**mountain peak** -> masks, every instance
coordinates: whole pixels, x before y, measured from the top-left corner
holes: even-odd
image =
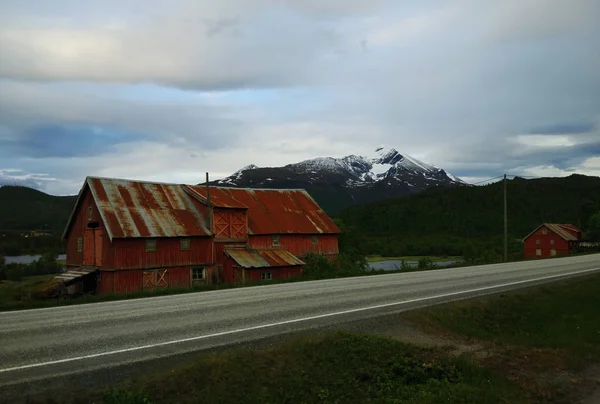
[[[216,181],[216,183],[231,186],[265,188],[304,188],[310,193],[330,195],[333,200],[340,199],[339,205],[346,205],[417,193],[431,187],[465,185],[462,181],[441,169],[406,155],[402,155],[394,147],[379,146],[368,156],[351,154],[340,158],[328,157],[318,157],[278,167],[260,168],[252,164],[237,171],[229,177]]]

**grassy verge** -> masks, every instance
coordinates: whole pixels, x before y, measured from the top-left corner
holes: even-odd
[[[406,261],[412,261],[416,262],[424,258],[428,258],[432,260],[432,262],[455,261],[462,261],[464,257],[458,256],[449,256],[445,257],[437,256],[390,256],[392,257],[376,255],[372,255],[367,257],[367,262],[378,262],[391,260]]]
[[[518,388],[500,376],[483,368],[464,358],[446,358],[440,350],[419,348],[383,337],[337,332],[318,337],[299,338],[272,349],[260,351],[232,350],[213,355],[201,355],[188,365],[177,370],[107,391],[104,396],[104,403],[236,403],[240,402],[259,403],[362,403],[371,402],[394,403],[437,403],[441,402],[464,403],[521,403]]]
[[[431,334],[465,336],[476,343],[486,345],[484,359],[479,363],[504,374],[527,390],[536,402],[573,402],[579,391],[594,383],[584,373],[600,364],[600,316],[597,311],[600,306],[600,275],[591,275],[478,299],[449,303],[404,313],[402,317],[420,325]]]
[[[572,365],[578,365],[600,360],[600,275],[571,279],[555,284],[549,284],[481,299],[458,302],[431,307],[405,314],[412,321],[445,328],[459,334],[467,335],[478,339],[531,348],[543,348],[563,350]]]

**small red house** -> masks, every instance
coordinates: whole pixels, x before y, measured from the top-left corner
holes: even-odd
[[[582,232],[576,227],[570,224],[560,224],[544,223],[524,238],[524,252],[525,258],[537,258],[557,256],[570,254],[573,250],[582,241]]]
[[[83,185],[63,235],[67,252],[67,272],[57,277],[71,284],[76,284],[82,290],[100,293],[124,293],[168,287],[188,287],[195,283],[235,283],[288,277],[301,274],[304,263],[301,258],[310,252],[333,257],[338,253],[338,235],[341,231],[305,190],[249,189],[168,184],[105,178],[87,177]]]

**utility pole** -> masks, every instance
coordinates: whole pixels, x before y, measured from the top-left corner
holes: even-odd
[[[508,262],[508,234],[507,213],[507,177],[505,173],[504,176],[504,262]]]

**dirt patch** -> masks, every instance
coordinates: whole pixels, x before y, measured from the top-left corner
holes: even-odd
[[[379,330],[379,334],[388,336],[395,339],[420,346],[439,348],[447,354],[454,356],[466,355],[481,365],[502,374],[529,393],[530,398],[535,402],[566,404],[578,403],[585,404],[600,404],[600,365],[596,365],[579,372],[575,372],[569,369],[566,352],[556,349],[548,349],[526,348],[483,341],[455,334],[426,323],[420,325],[405,319],[389,326],[384,330]]]

